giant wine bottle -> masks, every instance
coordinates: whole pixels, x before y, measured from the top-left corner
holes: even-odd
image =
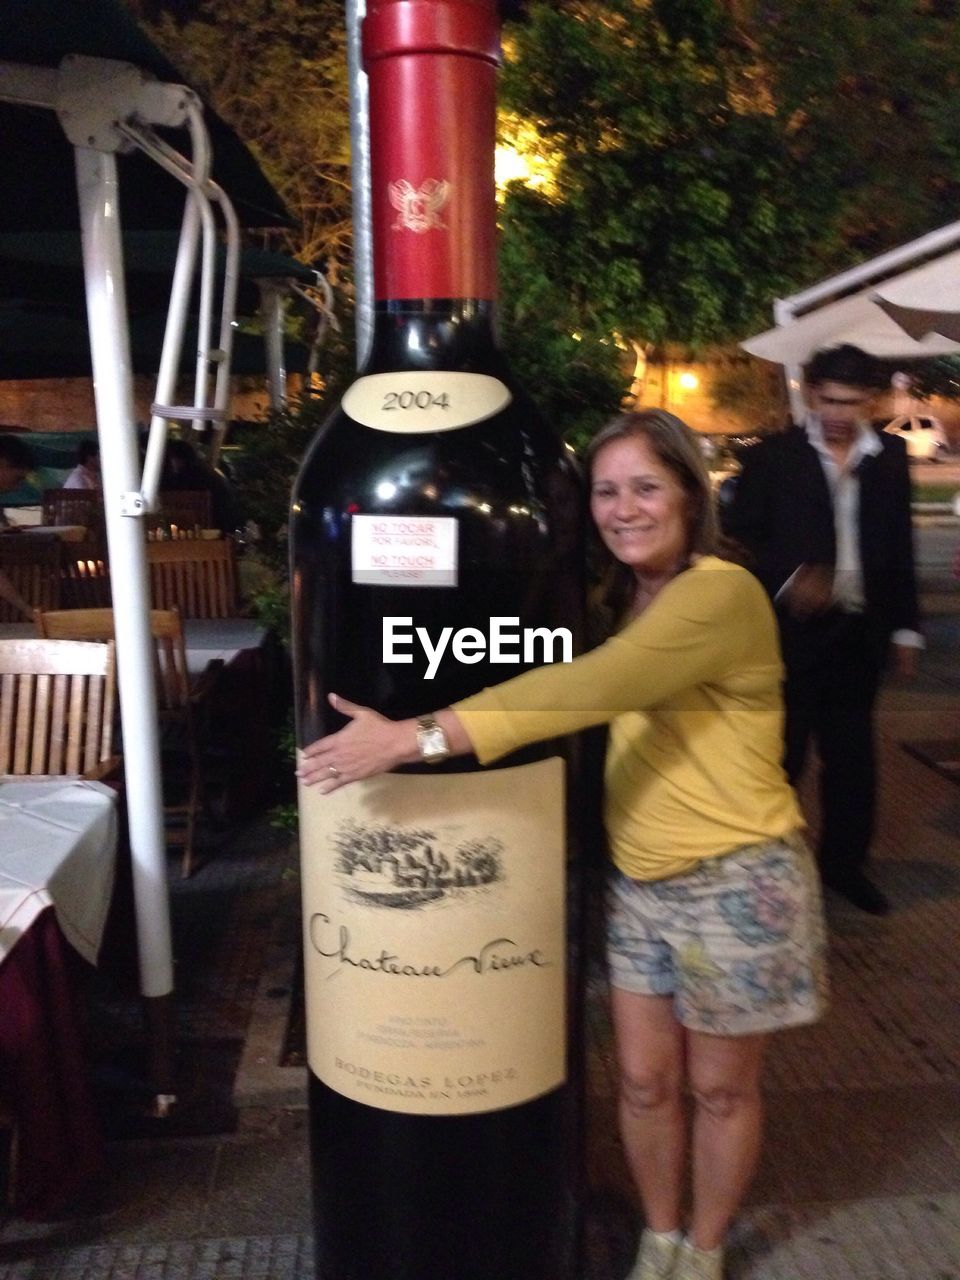
[[[324,796],[304,788],[300,798],[306,1001],[317,1271],[322,1280],[572,1280],[577,1266],[580,1114],[576,886],[567,746],[540,744],[484,770],[471,759],[410,767]],[[370,361],[321,428],[306,457],[292,499],[291,542],[299,741],[304,745],[344,723],[326,704],[329,690],[398,718],[428,712],[542,661],[558,659],[579,634],[582,498],[569,454],[514,380],[495,341],[494,85],[500,42],[494,0],[371,0],[362,36],[370,87],[376,313]]]

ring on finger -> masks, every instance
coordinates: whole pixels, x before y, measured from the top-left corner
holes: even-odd
[[[334,779],[338,779],[342,776],[340,771],[335,765],[329,765],[327,770],[330,777]]]

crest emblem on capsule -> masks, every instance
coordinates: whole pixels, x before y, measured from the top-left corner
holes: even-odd
[[[400,180],[389,184],[389,195],[391,204],[399,214],[391,227],[395,230],[406,229],[419,234],[432,229],[446,229],[439,215],[440,211],[448,202],[451,194],[451,185],[445,180],[427,179],[417,190],[407,180]]]

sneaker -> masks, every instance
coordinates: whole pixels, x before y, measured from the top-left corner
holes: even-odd
[[[642,1233],[637,1259],[625,1280],[674,1280],[674,1264],[680,1244],[679,1233],[659,1233],[646,1229]]]
[[[723,1280],[724,1266],[724,1255],[722,1246],[711,1250],[700,1250],[685,1239],[677,1249],[675,1264],[670,1280]]]

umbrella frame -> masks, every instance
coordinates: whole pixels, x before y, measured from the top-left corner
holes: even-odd
[[[171,1062],[162,1014],[174,987],[156,700],[150,629],[144,516],[155,504],[169,418],[225,423],[239,251],[238,221],[228,198],[209,178],[210,148],[199,99],[185,86],[162,84],[127,62],[70,56],[56,69],[1,63],[2,100],[55,110],[74,152],[108,545],[115,584],[123,584],[124,608],[116,608],[116,645],[141,989],[148,1004],[148,1021],[161,1027],[162,1052],[153,1052],[155,1109],[162,1113],[172,1102]],[[138,457],[121,229],[121,200],[116,153],[137,146],[186,186],[187,195],[143,475]],[[201,323],[193,406],[171,406],[193,278],[202,235]],[[211,200],[222,212],[227,234],[227,264],[220,317],[219,348],[210,350],[216,232]],[[191,138],[190,160],[154,134],[153,125],[187,127]],[[213,406],[206,402],[211,358],[217,367]]]

